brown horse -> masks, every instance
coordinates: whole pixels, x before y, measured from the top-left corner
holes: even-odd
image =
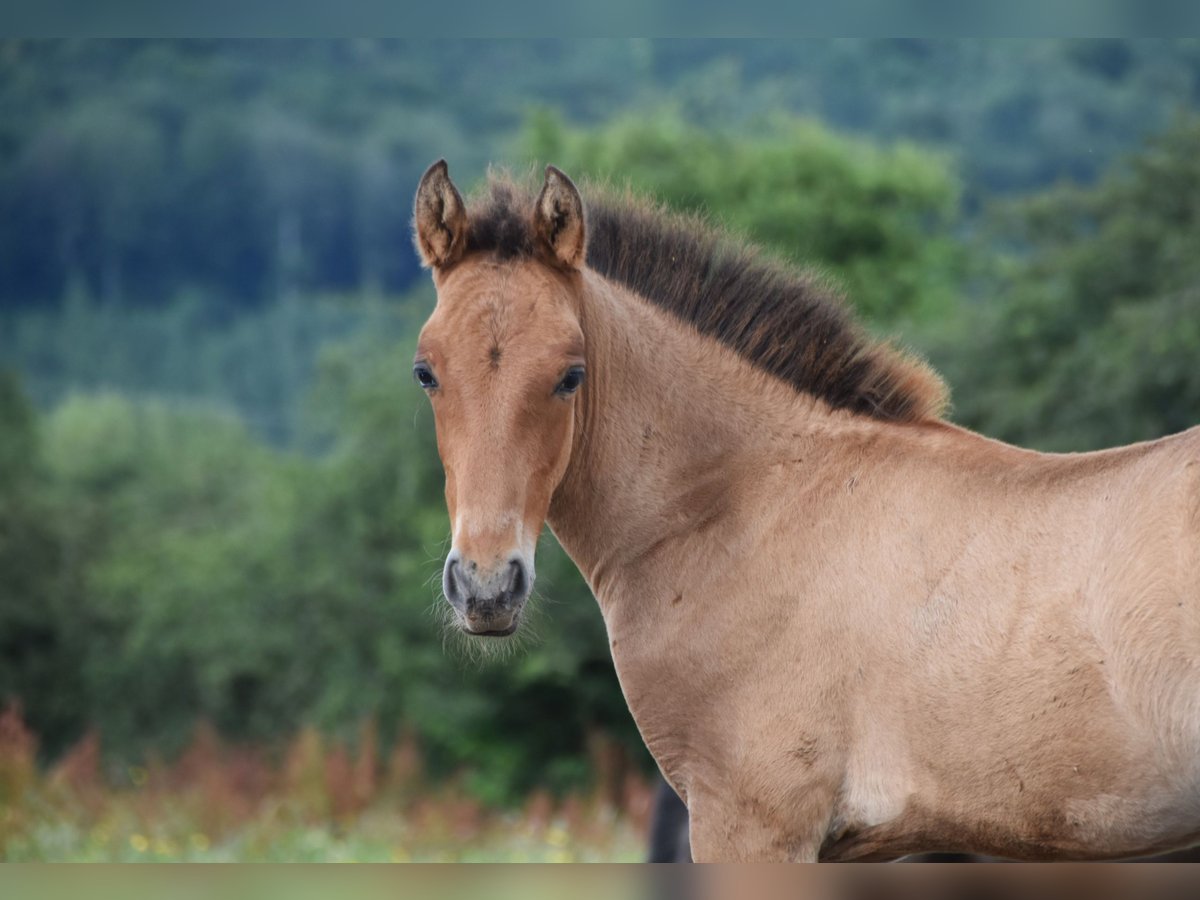
[[[468,209],[441,161],[424,174],[415,201],[416,243],[437,287],[438,303],[420,337],[414,372],[433,404],[454,542],[444,570],[444,591],[466,633],[496,637],[516,631],[534,575],[533,543],[546,521],[588,580],[603,613],[622,689],[649,749],[690,810],[692,848],[697,859],[882,859],[925,850],[973,851],[1024,859],[1120,857],[1186,846],[1200,838],[1200,431],[1100,453],[1051,456],[998,443],[942,421],[943,384],[925,365],[863,335],[828,286],[761,258],[695,220],[675,217],[636,199],[596,193],[586,208],[570,179],[550,167],[539,193],[496,177]]]

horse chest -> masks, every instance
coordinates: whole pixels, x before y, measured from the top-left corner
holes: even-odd
[[[882,825],[892,821],[902,815],[911,797],[911,785],[903,776],[896,777],[897,773],[888,770],[885,763],[878,769],[862,772],[856,777],[848,778],[843,787],[842,797],[835,811],[835,818],[841,820],[848,828],[861,829]]]

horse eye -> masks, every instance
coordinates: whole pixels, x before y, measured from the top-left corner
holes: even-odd
[[[567,372],[559,383],[556,388],[556,393],[562,395],[571,395],[580,387],[584,379],[584,369],[581,367],[573,367]]]
[[[425,363],[418,363],[414,365],[413,372],[414,379],[423,389],[430,390],[439,386],[430,367]]]

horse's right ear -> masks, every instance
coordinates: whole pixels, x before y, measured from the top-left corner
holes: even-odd
[[[461,257],[466,244],[467,220],[465,205],[461,196],[450,179],[446,162],[442,158],[427,169],[418,186],[414,202],[414,238],[417,250],[425,266],[437,269],[451,265]]]

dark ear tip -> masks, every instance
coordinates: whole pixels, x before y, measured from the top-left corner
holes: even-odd
[[[448,178],[448,164],[444,158],[440,158],[429,166],[422,177],[421,181],[424,182],[437,174],[443,178]]]

